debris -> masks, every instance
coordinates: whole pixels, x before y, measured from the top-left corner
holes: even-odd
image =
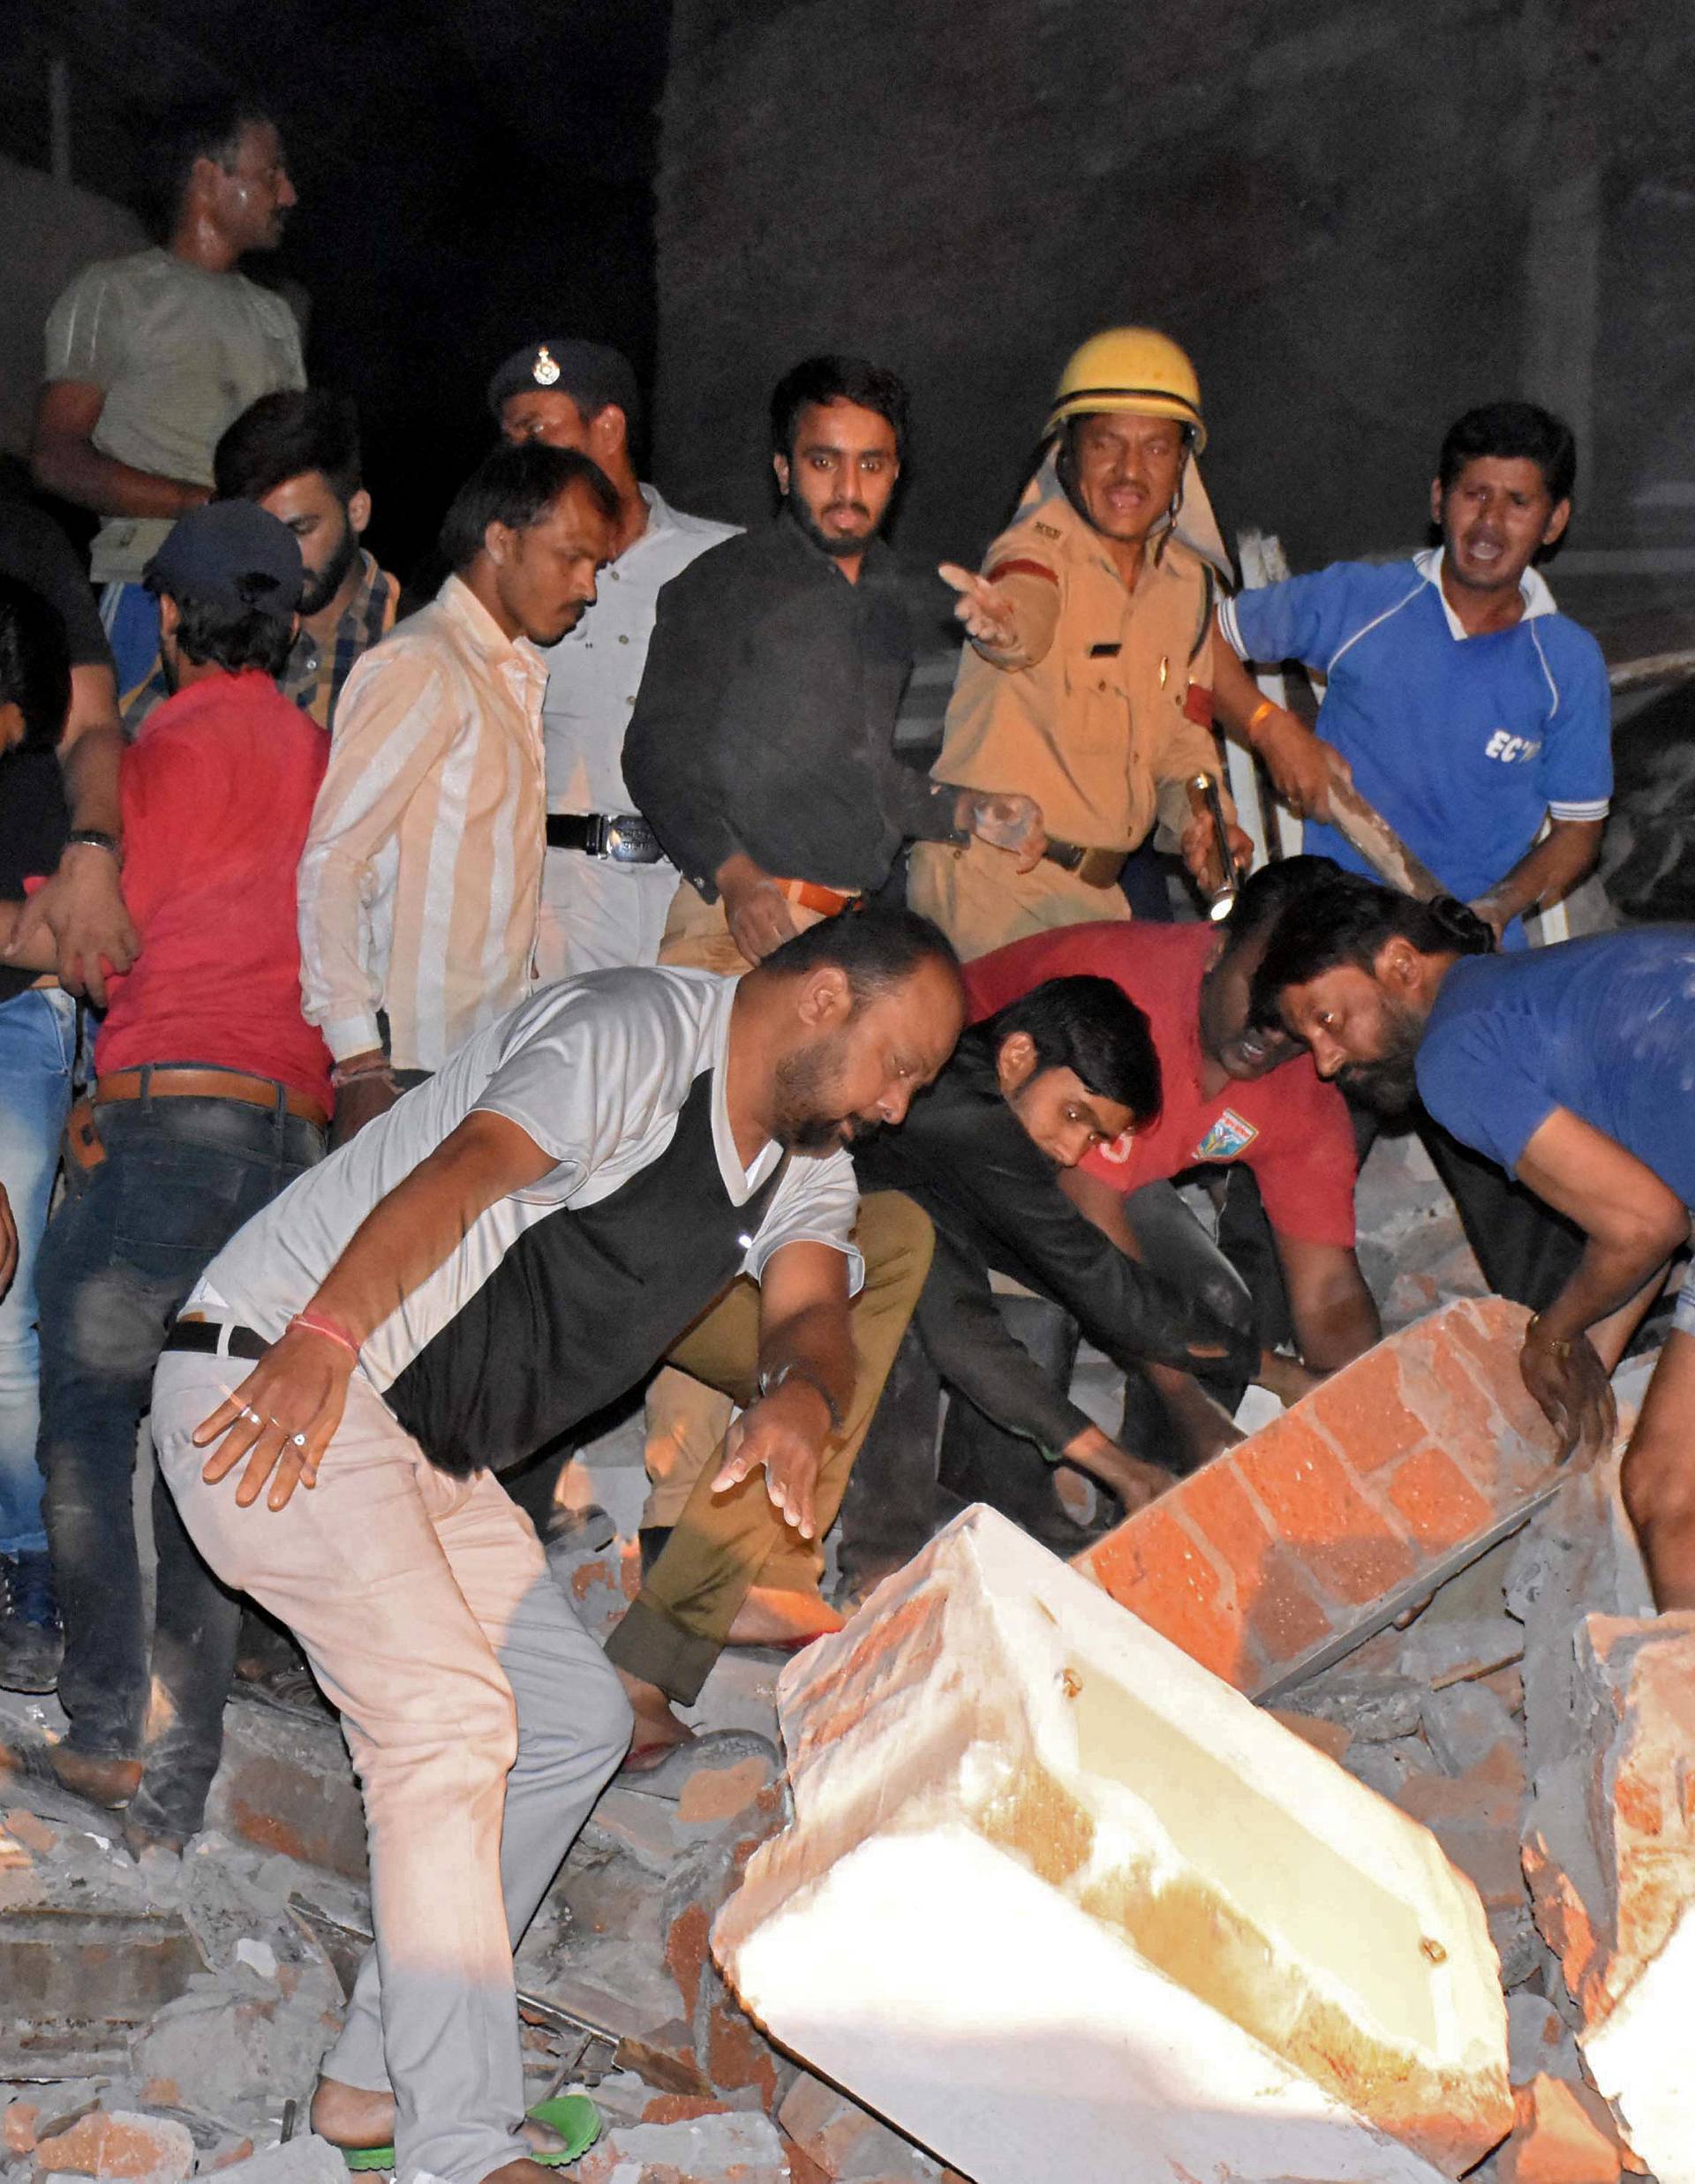
[[[938,2163],[835,2088],[802,2071],[787,2096],[778,2114],[779,2126],[831,2184],[936,2184],[944,2173]]]
[[[98,2110],[79,2120],[60,2135],[37,2141],[34,2155],[41,2171],[97,2178],[131,2180],[136,2184],[181,2184],[193,2171],[196,2152],[192,2135],[181,2123],[128,2112]]]
[[[1575,2080],[1579,2071],[1576,2045],[1571,2030],[1554,2006],[1541,1995],[1522,1992],[1508,1995],[1509,2043],[1509,2073],[1515,2087],[1541,2074]]]
[[[286,2143],[273,2146],[229,2166],[219,2165],[219,2173],[231,2184],[345,2184],[348,2173],[344,2157],[338,2148],[311,2133],[295,2136]]]
[[[791,2170],[783,2143],[774,2125],[762,2113],[725,2110],[666,2124],[637,2124],[606,2134],[571,2172],[577,2184],[791,2184]]]
[[[1521,1308],[1495,1298],[1458,1301],[1377,1345],[1250,1438],[1204,1466],[1128,1519],[1077,1559],[1086,1574],[1206,1667],[1254,1697],[1269,1696],[1345,1653],[1521,1524],[1557,1484],[1557,1437],[1521,1383],[1515,1358],[1526,1316]]]
[[[1405,2184],[1473,2165],[1510,2122],[1504,2008],[1480,1903],[1426,1834],[994,1513],[976,1508],[954,1521],[838,1636],[818,1643],[784,1673],[779,1694],[797,1819],[759,1853],[714,1927],[714,1953],[750,2010],[787,2045],[983,2184],[1027,2184],[1036,2144],[1047,2172],[1073,2184],[1121,2184],[1127,2143],[1153,2168],[1229,2173],[1244,2184],[1298,2174]]]
[[[1516,2090],[1514,2132],[1495,2159],[1497,2184],[1618,2184],[1623,2166],[1616,2132],[1604,2114],[1604,2105],[1588,2089],[1542,2074]]]
[[[36,2127],[41,2112],[39,2105],[26,2100],[13,2100],[7,2105],[0,2120],[0,2143],[8,2158],[18,2158],[32,2153],[36,2143]]]

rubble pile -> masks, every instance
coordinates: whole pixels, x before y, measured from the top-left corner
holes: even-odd
[[[571,2175],[599,2184],[1066,2184],[1191,2175],[1215,2184],[1429,2184],[1463,2173],[1480,2184],[1695,2184],[1695,1616],[1654,1616],[1610,1464],[1567,1470],[1518,1380],[1516,1308],[1464,1298],[1401,1332],[1067,1567],[985,1510],[968,1511],[835,1637],[796,1659],[727,1653],[703,1696],[700,1742],[605,1793],[519,1953],[528,2093],[588,2090],[606,2128]],[[0,1700],[0,2184],[87,2177],[171,2184],[227,2169],[248,2184],[335,2184],[343,2165],[306,2127],[306,2101],[369,1930],[358,1796],[333,1721],[235,1699],[208,1829],[181,1860],[124,1853],[112,1816],[77,1804],[39,1763],[59,1723],[52,1701]],[[554,1565],[594,1628],[606,1627],[632,1592],[639,1448],[600,1494],[621,1540]],[[1652,1363],[1619,1376],[1624,1412]]]

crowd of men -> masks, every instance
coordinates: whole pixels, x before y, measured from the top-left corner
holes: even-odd
[[[1198,470],[1207,427],[1190,358],[1149,328],[1099,333],[1066,366],[1018,512],[975,570],[945,566],[965,642],[939,755],[926,775],[896,751],[896,717],[924,631],[911,576],[882,537],[909,447],[908,391],[892,371],[848,355],[801,360],[770,397],[776,515],[750,532],[674,509],[637,469],[638,388],[614,350],[550,334],[493,373],[490,448],[446,510],[440,590],[413,610],[360,541],[372,516],[351,403],[309,386],[288,306],[237,267],[277,242],[295,195],[272,122],[239,105],[185,117],[162,245],[81,272],[51,313],[33,459],[37,485],[99,518],[89,570],[41,509],[9,493],[0,522],[0,1683],[59,1694],[63,1781],[124,1816],[133,1850],[178,1849],[200,1825],[249,1600],[292,1635],[345,1730],[366,1802],[376,1937],[313,2104],[319,2131],[452,2184],[527,2176],[549,2147],[524,2111],[511,1951],[611,1774],[663,1763],[724,1646],[798,1646],[832,1630],[964,1499],[989,1499],[1066,1550],[1227,1444],[1250,1382],[1292,1401],[1380,1334],[1355,1251],[1354,1177],[1384,1109],[1416,1117],[1493,1284],[1533,1308],[1521,1370],[1571,1443],[1611,1430],[1608,1375],[1683,1247],[1695,1169],[1680,1119],[1695,1038],[1695,931],[1668,927],[1529,950],[1522,925],[1593,866],[1612,779],[1606,668],[1534,567],[1570,520],[1576,458],[1560,420],[1518,401],[1470,410],[1440,445],[1428,554],[1239,591]],[[641,1591],[602,1649],[550,1573],[545,1538],[598,1521],[566,1464],[586,1421],[648,1388]],[[1662,1608],[1695,1607],[1695,1298],[1679,1309],[1625,1464],[1624,1488]],[[1308,851],[1247,873],[1251,844],[1200,792],[1223,777],[1221,727],[1259,752]],[[1383,889],[1329,818],[1352,782],[1449,891],[1429,903]],[[151,1413],[158,1608],[148,1627],[131,1497],[138,1425]],[[1080,1336],[1125,1370],[1124,1420],[1109,1434],[1072,1398]],[[1249,666],[1297,658],[1326,678],[1316,728],[1262,695]],[[1172,915],[1174,858],[1229,916]],[[825,1598],[823,1541],[840,1518],[840,1590]],[[1179,1179],[1216,1186],[1205,1226]]]

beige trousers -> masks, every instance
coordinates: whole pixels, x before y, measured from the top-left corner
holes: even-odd
[[[197,1547],[221,1579],[256,1599],[293,1630],[341,1722],[361,1783],[368,1835],[375,1944],[363,1965],[325,2073],[356,2087],[395,2092],[398,2175],[471,2184],[529,2150],[516,2133],[525,2107],[512,1954],[584,1820],[629,1745],[630,1713],[614,1674],[550,1575],[533,1528],[489,1472],[456,1480],[433,1467],[358,1373],[314,1490],[298,1489],[282,1510],[237,1507],[234,1478],[207,1487],[192,1434],[249,1368],[238,1359],[167,1352],[154,1374],[152,1427],[161,1467]]]
[[[1133,912],[1119,887],[1096,888],[1045,860],[1025,875],[1017,874],[1012,855],[974,840],[962,847],[923,842],[914,844],[909,854],[908,898],[909,906],[938,923],[966,961],[1033,933],[1081,923],[1127,921]]]

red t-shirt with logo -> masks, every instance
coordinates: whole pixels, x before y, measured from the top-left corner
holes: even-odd
[[[132,970],[108,982],[111,1002],[96,1044],[96,1071],[102,1073],[161,1061],[197,1062],[277,1081],[330,1109],[329,1057],[319,1031],[302,1017],[295,878],[330,739],[259,671],[200,679],[155,709],[120,762],[120,792],[124,850],[121,892],[143,944]]]
[[[1292,1239],[1352,1248],[1355,1240],[1355,1148],[1346,1104],[1335,1087],[1321,1081],[1305,1053],[1254,1081],[1230,1081],[1211,1098],[1202,1094],[1198,1018],[1200,990],[1217,930],[1209,925],[1104,922],[1059,928],[1007,945],[964,966],[969,1014],[980,1021],[1051,978],[1099,975],[1116,983],[1147,1015],[1162,1071],[1164,1104],[1156,1124],[1087,1155],[1084,1170],[1126,1193],[1199,1165],[1242,1161],[1254,1171],[1272,1228]]]

